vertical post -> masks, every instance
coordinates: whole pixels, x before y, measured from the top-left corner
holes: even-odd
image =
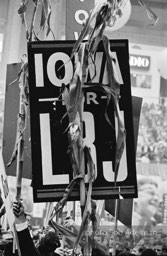
[[[79,36],[79,33],[82,31],[83,27],[83,21],[89,17],[90,10],[94,7],[94,1],[96,0],[74,0],[76,1],[70,0],[66,0],[66,21],[65,36],[66,40],[77,40]],[[81,130],[80,140],[78,144],[79,151],[78,153],[79,157],[80,173],[85,174],[85,164],[84,153],[82,143],[82,139],[83,133]],[[86,192],[85,183],[84,179],[81,179],[80,184],[80,197],[81,215],[83,218],[83,212],[85,207],[86,197]],[[88,255],[89,251],[89,247],[87,242],[84,248],[84,255]],[[80,120],[82,126],[82,124],[83,120],[81,115]]]
[[[79,151],[80,159],[80,173],[83,174],[83,178],[85,175],[85,163],[84,152],[82,143],[83,133],[83,122],[82,115],[83,105],[80,107],[81,111],[80,110],[81,114],[80,119],[81,125],[81,129],[80,142],[80,153]],[[80,199],[81,213],[83,219],[83,215],[86,201],[86,192],[85,181],[86,180],[82,179],[80,181]],[[86,236],[85,237],[86,242],[84,247],[83,248],[84,256],[87,255],[88,255],[88,240]],[[85,232],[87,225],[87,223],[86,222],[84,229],[84,235],[86,234]],[[81,104],[83,104],[84,104],[82,100]]]
[[[120,199],[116,199],[115,202],[115,219],[114,232],[114,236],[113,251],[112,256],[115,256],[116,254],[116,242],[117,234],[118,226],[117,228],[118,221],[119,211]]]
[[[25,121],[25,109],[24,102],[22,102],[22,96],[20,91],[20,105],[18,121],[18,132],[17,130],[18,136],[18,151],[17,158],[16,175],[16,200],[19,201],[21,196],[22,177],[23,168],[24,154],[24,139]]]
[[[85,172],[85,162],[84,155],[83,144],[82,146],[83,142],[82,140],[83,136],[83,130],[82,123],[83,125],[82,112],[80,117],[81,127],[81,132],[79,140],[79,170],[81,175],[82,173],[84,178]],[[85,205],[86,197],[86,192],[85,183],[84,179],[81,179],[80,182],[80,196],[81,212],[82,216],[83,214],[84,209]],[[81,113],[83,108],[84,107],[81,107]],[[83,101],[80,103],[83,104]]]
[[[23,101],[22,88],[20,91],[20,98],[19,113],[17,125],[17,135],[18,151],[17,155],[16,172],[16,200],[19,201],[21,197],[22,179],[23,166],[24,156],[24,147],[25,135],[26,119],[25,104]],[[13,249],[14,251],[15,249],[14,247],[17,246],[17,248],[19,256],[21,256],[21,250],[20,252],[19,242],[15,226],[14,224],[14,231],[15,237],[13,245]],[[23,83],[25,82],[24,80]],[[16,242],[16,246],[15,244]]]
[[[76,204],[74,200],[73,203],[73,216],[72,217],[75,222],[75,218],[76,208]]]
[[[46,212],[45,217],[46,215],[43,225],[45,228],[48,224],[51,214],[53,210],[53,202],[50,202],[46,203]]]

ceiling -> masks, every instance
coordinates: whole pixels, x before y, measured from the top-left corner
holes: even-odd
[[[105,33],[110,34],[110,38],[120,38],[120,39],[124,38],[128,38],[131,43],[139,44],[143,44],[162,47],[167,47],[167,0],[144,0],[144,3],[151,8],[152,11],[157,15],[159,19],[157,24],[154,26],[151,21],[148,17],[146,11],[143,6],[141,6],[138,2],[138,0],[131,0],[132,9],[130,18],[124,27],[114,32],[107,32]]]

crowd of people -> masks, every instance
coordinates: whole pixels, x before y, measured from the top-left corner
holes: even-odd
[[[97,255],[97,256],[104,255],[109,256],[113,255],[114,247],[117,255],[122,253],[127,254],[144,255],[140,254],[147,249],[153,249],[157,255],[167,255],[167,227],[164,233],[161,229],[165,227],[163,219],[163,212],[159,210],[162,197],[159,190],[157,177],[145,176],[140,176],[138,179],[138,198],[133,199],[132,229],[125,228],[126,226],[118,224],[118,229],[116,234],[114,230],[114,217],[104,210],[104,212],[101,217],[101,222],[98,223],[98,229],[95,233],[92,241],[96,240],[96,244],[92,243],[93,249],[90,255],[92,256]],[[35,226],[33,216],[32,217],[26,226],[21,224],[21,230],[20,227],[18,233],[26,228],[26,239],[20,242],[24,245],[30,243],[29,247],[32,249],[32,245],[37,246],[42,237],[46,235],[46,229],[43,225]],[[54,236],[57,242],[58,249],[54,247],[54,255],[67,256],[72,255],[73,244],[59,232],[53,235],[56,231],[50,228],[48,230],[53,231],[47,237],[48,241],[51,234],[51,241],[54,240]],[[12,249],[13,239],[9,230],[5,232],[2,231],[0,242],[0,255],[8,256],[12,255]],[[24,206],[24,211],[27,217],[29,217],[32,210],[32,196],[30,196],[32,191],[24,188],[27,183],[23,182],[24,184],[22,193]],[[72,218],[66,219],[66,213],[61,221],[61,224],[68,228],[79,230],[79,223],[76,224],[73,219],[74,215],[70,214]],[[40,249],[38,249],[36,253],[36,246],[33,253],[28,250],[23,249],[22,256],[34,255],[51,256],[50,254],[38,254]],[[11,199],[16,200],[12,197],[15,193],[11,184],[15,184],[15,181],[9,179],[9,188],[11,192]],[[17,221],[20,220],[20,216],[15,208],[13,209]],[[92,231],[91,224],[88,236],[92,237],[91,229]],[[110,223],[105,226],[102,218],[107,221]],[[82,255],[81,246],[79,248],[78,255]],[[25,239],[22,235],[18,237]],[[25,222],[25,218],[23,218],[23,222]],[[157,254],[159,250],[161,254]],[[162,189],[162,182],[161,187]]]
[[[145,102],[142,106],[141,111],[140,118],[140,122],[138,138],[137,153],[137,160],[142,162],[149,163],[167,163],[167,107],[163,104],[154,104],[156,103],[149,104]]]
[[[163,217],[162,208],[164,207],[162,197],[163,193],[159,192],[158,182],[151,180],[148,176],[138,180],[138,198],[134,200],[132,223],[132,229],[118,229],[115,235],[113,228],[105,229],[99,226],[98,232],[94,234],[93,238],[92,249],[89,256],[99,256],[103,255],[107,256],[115,255],[124,256],[137,255],[146,256],[167,255],[167,232],[161,232],[161,227],[163,227]],[[47,229],[43,227],[36,228],[31,225],[31,221],[28,223],[25,217],[24,211],[27,211],[26,204],[24,209],[21,204],[15,203],[13,205],[13,211],[15,216],[17,233],[22,256],[67,256],[72,255],[73,250],[72,243],[55,230],[50,227]],[[146,163],[158,163],[162,164],[167,162],[167,107],[164,105],[152,104],[144,103],[141,110],[140,122],[137,151],[137,160]],[[14,249],[13,242],[13,237],[9,230],[4,232],[1,228],[0,241],[0,255],[7,256],[18,255],[17,249]],[[82,255],[84,242],[81,240],[76,255]],[[29,199],[26,189],[26,199],[25,201]],[[72,220],[72,229],[76,226]],[[160,224],[159,229],[154,228]],[[31,197],[29,201],[33,202]],[[32,208],[29,204],[28,208]],[[71,228],[71,225],[67,226]],[[91,233],[89,235],[91,238]]]
[[[122,230],[118,228],[117,230],[109,229],[103,229],[102,230],[100,226],[99,229],[90,240],[92,247],[89,256],[109,256],[113,255],[113,250],[116,250],[114,255],[119,256],[131,256],[129,255],[138,256],[156,256],[167,255],[167,234],[158,233],[153,231],[151,232],[147,230],[143,231],[144,232],[131,229]],[[37,229],[31,226],[31,222],[27,221],[22,202],[13,202],[13,212],[15,216],[15,224],[17,232],[19,243],[19,247],[22,256],[68,256],[73,255],[73,247],[71,247],[71,242],[68,238],[64,239],[63,238],[62,234],[58,232],[50,226],[45,227],[41,227]],[[0,255],[6,256],[19,255],[17,249],[13,247],[13,238],[9,229],[7,237],[7,232],[1,232],[0,247]],[[72,219],[73,218],[69,218],[64,220],[64,226],[74,230],[78,228],[76,224]],[[84,246],[84,239],[81,239],[80,243],[75,255],[82,256],[82,246]],[[91,232],[86,234],[90,237],[92,236]]]
[[[141,255],[142,252],[147,249],[152,249],[158,255],[167,255],[167,236],[159,233],[149,233],[145,232],[137,233],[133,230],[126,230],[128,231],[118,233],[114,242],[116,246],[116,255],[131,254],[138,256],[136,255]],[[112,255],[113,249],[113,235],[110,235],[109,243],[107,245],[106,241],[107,241],[106,237],[102,238],[102,243],[104,243],[104,246],[108,246],[107,248],[109,252],[109,255]],[[149,254],[149,256],[152,256],[152,254]]]

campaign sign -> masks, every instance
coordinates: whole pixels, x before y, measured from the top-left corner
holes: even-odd
[[[65,189],[73,178],[73,172],[68,152],[68,117],[66,114],[66,109],[61,97],[62,84],[68,86],[73,75],[74,71],[74,64],[70,57],[74,45],[74,41],[43,41],[41,42],[32,42],[28,43],[29,80],[30,88],[30,113],[32,164],[32,168],[34,199],[35,202],[49,201],[57,201],[61,199]],[[93,184],[92,198],[96,199],[115,198],[132,198],[137,196],[136,175],[136,169],[133,124],[132,103],[129,65],[128,40],[110,40],[112,54],[115,59],[117,75],[120,85],[120,97],[119,106],[124,120],[126,132],[126,142],[125,149],[120,164],[116,187],[114,184],[114,164],[117,130],[117,122],[112,101],[107,107],[107,101],[105,93],[98,90],[101,84],[108,84],[108,80],[106,64],[106,58],[102,41],[99,45],[95,58],[96,69],[90,58],[85,86],[90,84],[84,90],[83,132],[84,143],[90,148],[97,172],[97,177]],[[77,184],[71,194],[68,200],[79,200],[79,184]],[[106,117],[106,112],[112,124],[110,125]],[[88,180],[86,174],[85,179],[86,185]]]
[[[83,30],[83,22],[88,19],[90,11],[94,8],[95,2],[94,0],[78,0],[72,1],[74,0],[70,0],[66,1],[66,39],[71,40],[77,40],[81,31]]]

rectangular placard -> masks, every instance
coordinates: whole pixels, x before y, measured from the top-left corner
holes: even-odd
[[[30,106],[31,140],[32,162],[34,202],[51,201],[57,201],[61,199],[65,189],[73,177],[73,173],[68,153],[68,138],[67,134],[68,120],[67,116],[64,117],[66,111],[65,106],[60,97],[62,86],[68,86],[73,75],[74,69],[74,64],[70,57],[74,45],[74,41],[44,41],[40,42],[29,42],[28,47],[29,79],[30,83]],[[136,173],[136,167],[134,137],[130,76],[128,44],[128,40],[111,40],[110,43],[112,54],[115,59],[118,80],[120,84],[120,98],[119,105],[124,121],[126,132],[126,142],[125,149],[120,164],[116,188],[114,185],[114,180],[113,163],[115,154],[116,138],[116,123],[113,104],[111,101],[107,107],[107,100],[106,95],[98,90],[98,86],[108,83],[107,77],[106,58],[102,42],[101,41],[95,56],[95,65],[90,63],[88,67],[87,77],[85,81],[84,98],[83,124],[84,130],[84,143],[91,149],[91,153],[97,170],[97,177],[93,185],[92,199],[118,198],[120,196],[123,198],[132,198],[137,196]],[[69,200],[79,200],[78,184],[71,193]],[[112,125],[112,127],[109,123],[106,118],[106,112]],[[87,174],[85,180],[87,183]]]

